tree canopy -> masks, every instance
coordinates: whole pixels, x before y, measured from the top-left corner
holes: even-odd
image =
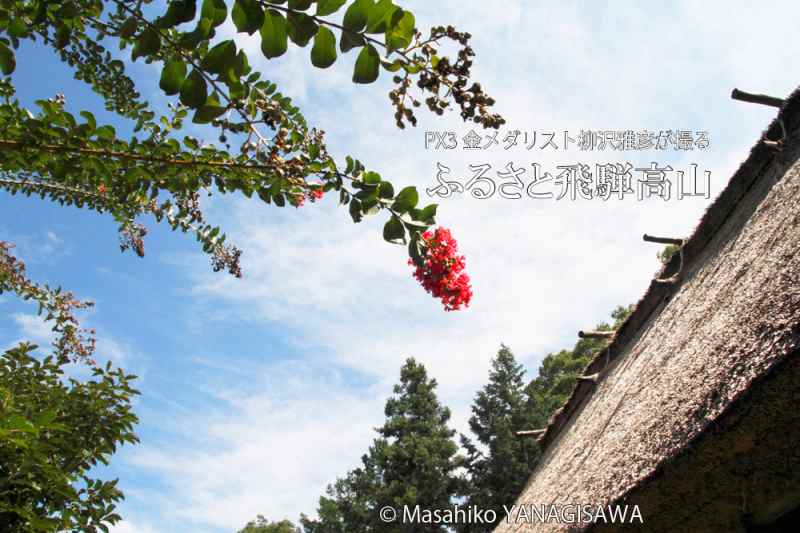
[[[395,385],[393,396],[387,400],[385,408],[386,420],[377,431],[379,435],[362,459],[362,465],[328,487],[327,494],[319,499],[318,520],[304,517],[300,520],[307,533],[342,533],[355,531],[438,532],[445,531],[444,525],[403,523],[401,516],[402,508],[419,506],[423,510],[443,510],[451,507],[453,498],[462,493],[462,482],[455,470],[462,464],[454,438],[455,431],[449,428],[450,410],[440,404],[435,392],[437,381],[429,377],[423,365],[411,358],[402,365],[399,385]],[[386,507],[394,508],[397,513],[396,520],[382,521],[379,510]]]
[[[275,83],[264,79],[235,38],[220,38],[220,28],[228,21],[238,35],[257,35],[263,58],[272,59],[287,53],[291,47],[309,47],[311,64],[320,69],[331,68],[340,53],[357,53],[352,82],[370,84],[384,71],[392,75],[395,87],[389,94],[398,127],[416,123],[415,110],[422,105],[439,116],[448,108],[457,108],[463,119],[494,129],[505,121],[490,110],[494,102],[471,76],[474,52],[469,43],[471,36],[450,26],[436,26],[424,35],[417,29],[414,14],[388,0],[235,0],[230,6],[223,0],[171,0],[160,14],[150,0],[12,0],[0,6],[0,70],[7,76],[15,71],[17,49],[27,40],[48,45],[74,72],[75,79],[88,84],[104,100],[106,108],[135,124],[133,136],[122,136],[112,125],[99,123],[90,109],[74,114],[66,110],[64,95],[36,102],[37,110],[22,107],[9,77],[0,83],[0,188],[111,214],[119,224],[121,247],[144,255],[145,214],[167,222],[172,229],[193,233],[212,260],[213,268],[241,276],[240,250],[227,242],[224,232],[206,221],[199,202],[200,193],[241,194],[275,206],[300,206],[334,190],[354,221],[381,211],[389,214],[382,233],[388,242],[407,244],[411,262],[422,268],[429,245],[425,232],[436,223],[437,204],[419,205],[419,194],[413,186],[397,188],[354,156],[336,157],[327,151],[323,132],[307,123],[301,111]],[[160,90],[173,99],[166,116],[160,116],[143,96],[145,81],[128,75],[129,60],[161,65]],[[214,133],[207,140],[179,134],[187,118]],[[455,47],[453,56],[442,52]]]
[[[258,515],[256,519],[247,523],[238,533],[300,533],[300,529],[295,526],[290,520],[283,520],[279,522],[271,522],[261,515]]]
[[[202,194],[238,194],[277,207],[300,207],[335,192],[354,222],[381,211],[387,216],[382,235],[387,242],[405,245],[423,285],[432,279],[429,249],[436,244],[429,229],[436,224],[437,204],[421,205],[415,187],[396,187],[353,155],[330,155],[322,131],[308,124],[301,111],[275,82],[264,79],[236,38],[253,35],[260,40],[260,57],[271,61],[294,48],[307,48],[312,66],[330,69],[342,53],[357,55],[351,81],[369,85],[386,71],[395,83],[388,97],[397,126],[416,125],[418,108],[425,107],[437,116],[454,107],[463,119],[488,128],[498,128],[504,120],[490,110],[494,102],[472,78],[471,36],[450,26],[437,26],[422,34],[412,13],[388,0],[171,0],[165,3],[148,0],[9,0],[0,5],[0,158],[0,190],[110,215],[118,224],[121,249],[145,255],[146,217],[168,224],[171,229],[193,234],[211,260],[213,269],[241,276],[241,251],[202,213]],[[105,530],[120,519],[113,507],[122,496],[114,482],[91,478],[91,466],[107,461],[121,443],[134,442],[131,376],[109,365],[96,365],[94,332],[81,329],[74,312],[88,306],[67,292],[29,281],[10,244],[0,240],[0,290],[35,302],[56,336],[52,353],[46,356],[25,342],[5,351],[0,358],[0,520],[3,530]],[[24,46],[46,47],[71,69],[77,82],[88,85],[118,120],[102,124],[92,109],[71,110],[69,89],[26,108],[12,77]],[[457,272],[445,261],[428,290],[452,309],[468,303],[470,292],[461,257]],[[133,62],[159,65],[158,81],[130,74]],[[170,100],[166,111],[142,95],[151,93],[150,81]],[[281,531],[292,525],[258,520],[247,527]],[[203,139],[182,132],[188,120],[202,128]],[[74,378],[67,369],[76,361],[90,377]]]
[[[103,531],[120,519],[114,508],[122,496],[116,480],[104,481],[93,476],[92,468],[101,463],[105,464],[120,445],[139,441],[132,430],[138,420],[132,409],[132,398],[139,393],[132,387],[133,376],[108,364],[100,367],[92,359],[95,345],[94,332],[81,328],[75,316],[76,310],[86,307],[85,303],[75,300],[71,293],[36,284],[27,278],[24,265],[11,254],[9,244],[0,241],[0,293],[13,292],[38,303],[40,312],[52,327],[55,336],[52,353],[42,356],[35,345],[24,342],[6,349],[0,356],[0,530],[12,532],[45,531]],[[88,371],[89,377],[83,378],[67,371],[72,362],[89,363],[78,367]]]
[[[491,363],[488,383],[476,394],[472,407],[472,415],[469,420],[469,428],[477,443],[465,435],[461,435],[461,443],[467,454],[466,466],[468,477],[468,496],[466,504],[481,509],[493,509],[498,520],[505,516],[503,505],[509,506],[513,503],[539,457],[538,445],[531,439],[518,439],[514,432],[530,427],[534,424],[535,413],[530,411],[525,392],[524,367],[518,363],[509,347],[502,345]],[[485,531],[485,524],[467,523],[459,525],[458,531]]]

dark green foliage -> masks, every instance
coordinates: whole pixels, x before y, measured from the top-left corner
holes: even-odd
[[[97,463],[106,464],[119,445],[138,441],[132,430],[138,418],[131,412],[131,399],[137,393],[129,384],[134,377],[110,367],[93,367],[91,379],[82,380],[64,377],[64,363],[52,357],[38,359],[32,355],[35,345],[21,344],[4,352],[0,358],[0,530],[10,532],[47,531],[107,531],[107,525],[116,523],[120,518],[115,511],[115,505],[123,496],[116,486],[118,480],[104,481],[91,477],[89,471]]]
[[[362,459],[362,467],[354,470],[328,488],[327,495],[320,498],[317,520],[302,517],[301,522],[306,533],[347,533],[355,531],[417,532],[430,531],[446,531],[442,526],[434,524],[421,524],[381,523],[378,511],[386,505],[400,510],[405,505],[430,510],[451,508],[454,497],[462,492],[462,483],[455,471],[461,460],[457,455],[457,446],[453,440],[455,432],[448,427],[451,412],[439,403],[435,393],[436,381],[429,378],[424,367],[413,359],[408,359],[401,369],[401,381],[394,389],[394,395],[385,403],[386,422],[378,430],[379,436]]]
[[[39,313],[51,326],[54,337],[51,356],[33,356],[35,346],[25,343],[6,350],[0,357],[0,532],[53,531],[107,531],[107,526],[118,521],[114,503],[122,498],[115,481],[104,481],[91,477],[90,469],[99,462],[105,464],[120,444],[138,442],[132,430],[137,420],[131,409],[132,397],[139,393],[129,386],[134,377],[110,366],[98,366],[92,358],[95,345],[94,332],[80,327],[74,312],[90,307],[90,303],[77,301],[71,293],[32,282],[27,277],[24,264],[11,254],[12,246],[0,240],[0,294],[9,293],[38,304]],[[78,363],[77,369],[91,376],[83,379],[68,377],[64,369],[70,363]]]
[[[666,245],[664,249],[657,253],[657,257],[661,263],[665,265],[669,262],[671,258],[680,248],[678,245],[670,244]]]
[[[143,255],[146,229],[139,220],[148,215],[174,229],[193,234],[212,261],[213,268],[241,276],[239,249],[225,244],[226,235],[206,221],[199,204],[200,194],[240,193],[278,207],[299,205],[314,192],[335,190],[355,221],[383,210],[392,222],[383,234],[390,242],[409,242],[409,256],[419,264],[423,252],[420,234],[435,223],[436,205],[417,208],[417,190],[406,188],[395,198],[395,187],[349,155],[344,170],[327,151],[322,132],[310,126],[290,98],[249,66],[252,62],[233,40],[219,40],[217,32],[229,18],[238,32],[260,37],[262,54],[271,59],[289,52],[289,41],[300,47],[313,41],[311,64],[326,69],[336,61],[336,31],[342,52],[360,48],[352,79],[359,84],[376,81],[382,65],[389,72],[403,71],[390,98],[398,125],[416,122],[413,109],[421,104],[411,90],[427,97],[428,107],[439,115],[451,102],[459,106],[462,119],[496,129],[504,121],[489,111],[493,102],[471,78],[472,52],[468,35],[449,27],[434,28],[426,38],[415,27],[415,17],[389,0],[343,0],[233,1],[230,6],[223,0],[171,0],[162,3],[121,0],[6,0],[0,6],[0,70],[7,77],[18,67],[16,53],[24,39],[44,44],[102,99],[105,108],[132,122],[134,134],[123,137],[109,124],[99,124],[91,111],[67,112],[64,94],[36,102],[33,110],[22,107],[10,78],[0,79],[0,189],[10,194],[34,195],[65,205],[111,214],[120,226],[120,247]],[[53,359],[36,364],[24,346],[4,354],[18,375],[3,386],[0,440],[4,528],[99,530],[116,520],[112,503],[121,497],[113,483],[95,482],[86,476],[86,468],[113,452],[118,443],[136,440],[130,430],[136,418],[128,410],[130,376],[91,365],[98,381],[58,383],[60,367],[71,359],[88,359],[91,353],[72,318],[52,308],[62,301],[56,291],[26,283],[10,270],[0,275],[0,288],[38,301],[43,310],[53,314],[59,336]],[[429,506],[443,505],[452,496],[455,446],[445,425],[450,414],[438,404],[423,369],[411,361],[404,369],[404,382],[390,418],[363,469],[334,486],[331,501],[344,522],[356,524],[364,509],[374,509],[373,499],[356,497],[353,506],[339,505],[344,495],[374,494],[365,487],[381,486],[380,501],[418,500]],[[129,54],[132,61],[161,66],[160,89],[172,99],[168,116],[157,116],[144,98],[151,88],[130,77],[118,53]],[[214,133],[208,140],[180,134],[187,117]],[[401,458],[415,461],[411,493],[398,481],[405,470]],[[37,393],[20,393],[16,388],[27,377],[39,379]],[[403,419],[416,413],[427,423],[401,429]],[[449,40],[459,49],[450,61],[439,48]],[[326,18],[345,8],[344,28]],[[83,421],[67,407],[73,404],[85,410]],[[417,387],[426,403],[416,404]],[[98,429],[81,431],[90,420]],[[96,403],[83,405],[93,393]],[[427,435],[418,443],[417,432]]]
[[[335,61],[337,56],[336,49],[336,39],[332,31],[324,27],[319,29],[318,33],[314,39],[314,45],[311,52],[311,56],[312,64],[319,68],[326,68],[332,65]]]
[[[42,196],[62,203],[110,212],[119,222],[124,245],[142,255],[145,228],[136,218],[152,213],[158,222],[166,218],[174,229],[193,232],[217,270],[225,269],[239,276],[239,250],[222,243],[225,235],[212,239],[197,202],[199,192],[239,193],[278,206],[299,206],[317,190],[337,190],[355,222],[383,210],[395,218],[393,186],[350,156],[343,172],[326,150],[322,133],[309,127],[292,101],[250,68],[251,61],[233,40],[217,40],[217,30],[229,17],[239,33],[260,35],[262,54],[271,59],[289,52],[289,42],[305,47],[313,40],[310,62],[321,69],[332,67],[337,58],[337,31],[342,53],[360,47],[353,75],[356,84],[376,81],[382,64],[390,72],[406,71],[392,97],[397,123],[416,122],[413,109],[421,103],[408,90],[425,92],[438,114],[448,101],[460,105],[462,118],[496,128],[503,120],[487,111],[492,103],[470,79],[471,55],[467,34],[436,27],[425,40],[415,27],[415,16],[388,0],[354,0],[347,8],[344,0],[265,2],[258,0],[235,0],[229,7],[224,0],[170,0],[161,15],[153,18],[143,10],[143,3],[118,0],[68,0],[60,3],[41,0],[12,0],[0,6],[0,70],[7,75],[16,69],[15,51],[25,38],[51,45],[62,60],[75,70],[75,78],[86,83],[105,100],[106,108],[135,121],[135,132],[145,132],[144,138],[120,139],[108,134],[110,125],[80,124],[63,109],[64,98],[44,105],[39,115],[22,109],[8,80],[3,82],[4,109],[0,121],[0,149],[3,153],[0,189]],[[104,39],[131,51],[130,59],[162,64],[159,86],[167,96],[178,96],[171,117],[157,117],[137,91],[137,83],[126,74],[125,64],[104,47]],[[419,242],[418,235],[435,223],[434,210],[409,209],[401,219],[403,236],[395,221],[387,235],[390,243]],[[220,148],[177,135],[188,115],[194,123],[216,127]],[[462,48],[451,62],[437,55],[437,48],[448,39]],[[345,8],[343,26],[326,19]],[[473,90],[475,98],[462,98]],[[392,62],[380,57],[392,54]],[[33,125],[33,135],[24,134]]]
[[[352,531],[381,531],[375,528],[377,520],[376,494],[380,479],[371,455],[363,455],[362,460],[362,466],[351,471],[343,478],[338,479],[327,488],[326,495],[320,497],[317,511],[318,519],[312,519],[303,515],[300,520],[304,533],[348,533]]]
[[[493,509],[499,521],[505,516],[503,505],[511,505],[527,480],[539,456],[538,445],[531,439],[520,439],[515,436],[515,431],[532,427],[536,422],[534,414],[528,410],[523,377],[525,372],[508,347],[503,344],[492,362],[488,384],[477,394],[472,407],[473,414],[469,421],[471,431],[477,441],[478,446],[465,436],[461,436],[462,445],[467,452],[467,471],[469,475],[469,495],[466,504],[483,510]],[[458,531],[486,531],[486,524],[461,524]]]
[[[527,392],[530,411],[538,423],[537,427],[543,427],[554,411],[562,406],[568,397],[575,385],[576,380],[581,374],[593,356],[607,344],[608,340],[593,338],[581,338],[575,345],[572,350],[563,350],[550,354],[544,358],[536,378],[531,381],[527,387]],[[595,329],[599,331],[610,331],[616,329],[628,316],[633,310],[632,306],[618,306],[611,314],[613,324],[602,322]]]
[[[372,45],[366,45],[359,54],[356,61],[353,79],[354,83],[368,84],[374,82],[377,78],[379,73],[380,59],[377,51]]]
[[[252,34],[260,29],[264,22],[264,12],[258,0],[235,0],[232,12],[232,19],[238,31],[244,33]]]
[[[259,514],[256,519],[247,523],[245,527],[238,531],[237,533],[300,533],[301,530],[294,525],[290,520],[283,520],[279,522],[273,522],[269,521]]]
[[[515,431],[544,428],[552,414],[563,405],[589,361],[609,342],[603,339],[580,339],[572,349],[549,354],[542,360],[537,376],[525,385],[523,379],[524,370],[516,361],[510,349],[503,345],[492,362],[488,383],[477,395],[473,403],[470,429],[477,443],[462,434],[462,445],[467,452],[467,469],[469,476],[469,495],[467,503],[482,509],[494,509],[499,520],[505,516],[503,505],[509,506],[514,503],[539,458],[539,447],[532,438],[519,438],[514,435]],[[616,329],[632,311],[632,307],[619,306],[611,314],[614,324],[600,323],[596,329],[602,331]],[[481,524],[463,524],[458,531],[485,531]]]
[[[455,475],[457,446],[453,440],[455,432],[448,427],[451,411],[439,403],[435,393],[437,381],[428,377],[425,367],[410,358],[401,369],[401,383],[394,388],[394,396],[387,401],[385,409],[386,423],[378,430],[381,436],[373,445],[371,453],[382,481],[377,493],[376,502],[379,508],[385,505],[399,507],[403,505],[411,507],[418,505],[425,509],[446,509],[459,488]]]
[[[460,507],[495,511],[498,521],[506,515],[503,506],[512,506],[540,457],[540,451],[535,439],[515,437],[516,431],[544,428],[553,413],[562,406],[588,363],[609,342],[604,339],[580,339],[572,349],[548,354],[542,361],[536,377],[526,384],[523,369],[507,346],[502,345],[492,361],[488,384],[476,394],[469,423],[472,437],[461,435],[461,443],[468,456],[460,457],[452,439],[454,432],[448,429],[449,411],[438,403],[434,391],[437,382],[429,378],[423,366],[409,359],[401,370],[401,381],[386,405],[386,421],[378,431],[380,435],[362,458],[362,465],[328,487],[327,494],[319,499],[318,519],[301,518],[304,533],[348,533],[352,531],[393,532],[410,531],[445,531],[441,526],[420,524],[407,525],[380,523],[378,511],[386,505],[399,510],[403,505],[431,510],[452,508],[458,497],[464,497]],[[600,323],[595,329],[605,331],[618,328],[633,310],[633,306],[619,306],[611,312],[612,324]],[[488,531],[485,523],[457,524],[456,530],[466,532]],[[396,229],[389,227],[383,229],[387,238],[394,236]],[[456,474],[456,468],[464,466],[467,476]]]

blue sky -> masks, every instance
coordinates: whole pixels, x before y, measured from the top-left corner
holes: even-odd
[[[472,308],[448,314],[413,281],[402,249],[381,242],[381,216],[355,226],[331,197],[300,209],[281,210],[237,197],[206,200],[206,212],[244,251],[242,281],[214,273],[192,239],[151,223],[145,259],[118,253],[116,227],[108,217],[0,193],[0,238],[14,242],[35,279],[63,286],[97,303],[84,322],[98,330],[101,354],[139,376],[140,446],[123,448],[110,469],[127,495],[117,532],[234,531],[259,512],[272,519],[297,519],[301,512],[312,513],[325,486],[357,464],[382,420],[384,402],[406,356],[419,358],[440,383],[439,395],[453,410],[453,426],[465,432],[471,398],[485,380],[490,359],[504,341],[533,374],[545,353],[572,345],[576,331],[606,318],[612,307],[637,301],[657,269],[656,248],[641,241],[641,233],[681,236],[690,232],[711,200],[583,202],[456,198],[440,201],[439,222],[452,229],[465,255],[475,292]],[[474,34],[475,73],[510,123],[501,130],[553,131],[589,129],[689,129],[710,131],[711,149],[701,152],[612,153],[493,151],[476,154],[424,150],[425,130],[469,131],[452,113],[438,120],[424,114],[417,129],[396,130],[386,95],[391,84],[386,74],[373,86],[353,86],[349,80],[354,57],[344,56],[330,70],[318,71],[308,63],[308,50],[293,48],[281,59],[254,63],[301,106],[310,122],[326,131],[330,150],[341,157],[351,152],[397,185],[433,186],[437,160],[464,174],[467,164],[541,164],[546,167],[577,162],[654,161],[684,170],[692,162],[711,172],[712,198],[718,194],[776,110],[729,100],[731,88],[786,96],[798,81],[792,70],[800,45],[775,36],[793,35],[800,10],[794,2],[771,3],[769,9],[747,2],[614,3],[612,7],[576,2],[401,2],[415,12],[420,29],[447,22]],[[20,97],[27,103],[63,92],[72,111],[87,108],[122,131],[129,127],[108,113],[50,52],[26,44],[14,75]],[[47,342],[49,332],[34,316],[35,310],[6,296],[0,298],[0,343],[7,345],[21,338]],[[134,65],[142,93],[164,108],[168,100],[157,90],[158,65]],[[260,57],[257,40],[238,39],[255,60]]]

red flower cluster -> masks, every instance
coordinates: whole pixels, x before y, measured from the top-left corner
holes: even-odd
[[[304,205],[306,197],[307,197],[313,202],[321,199],[324,195],[324,190],[321,188],[315,188],[307,191],[305,196],[301,194],[295,195],[295,202],[294,204],[296,208],[302,207]]]
[[[459,310],[462,305],[467,308],[472,297],[472,290],[469,277],[464,271],[465,265],[465,259],[463,255],[457,255],[458,250],[456,242],[447,228],[437,228],[435,232],[427,231],[421,235],[427,249],[423,266],[417,266],[413,275],[422,285],[425,289],[435,297],[441,299],[446,311]],[[409,260],[409,264],[414,265],[413,261]]]

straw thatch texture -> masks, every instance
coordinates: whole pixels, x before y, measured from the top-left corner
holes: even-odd
[[[679,281],[675,285],[653,283],[608,348],[591,363],[585,373],[603,372],[597,384],[579,383],[564,407],[554,415],[541,441],[545,453],[517,502],[530,504],[573,503],[607,504],[619,500],[653,477],[744,400],[751,387],[788,359],[800,344],[800,114],[800,95],[795,91],[766,133],[768,139],[780,139],[784,126],[789,135],[781,151],[760,141],[709,210],[685,245]],[[567,531],[568,525],[550,524],[501,524],[496,531]],[[677,255],[657,278],[675,275],[679,262]]]

